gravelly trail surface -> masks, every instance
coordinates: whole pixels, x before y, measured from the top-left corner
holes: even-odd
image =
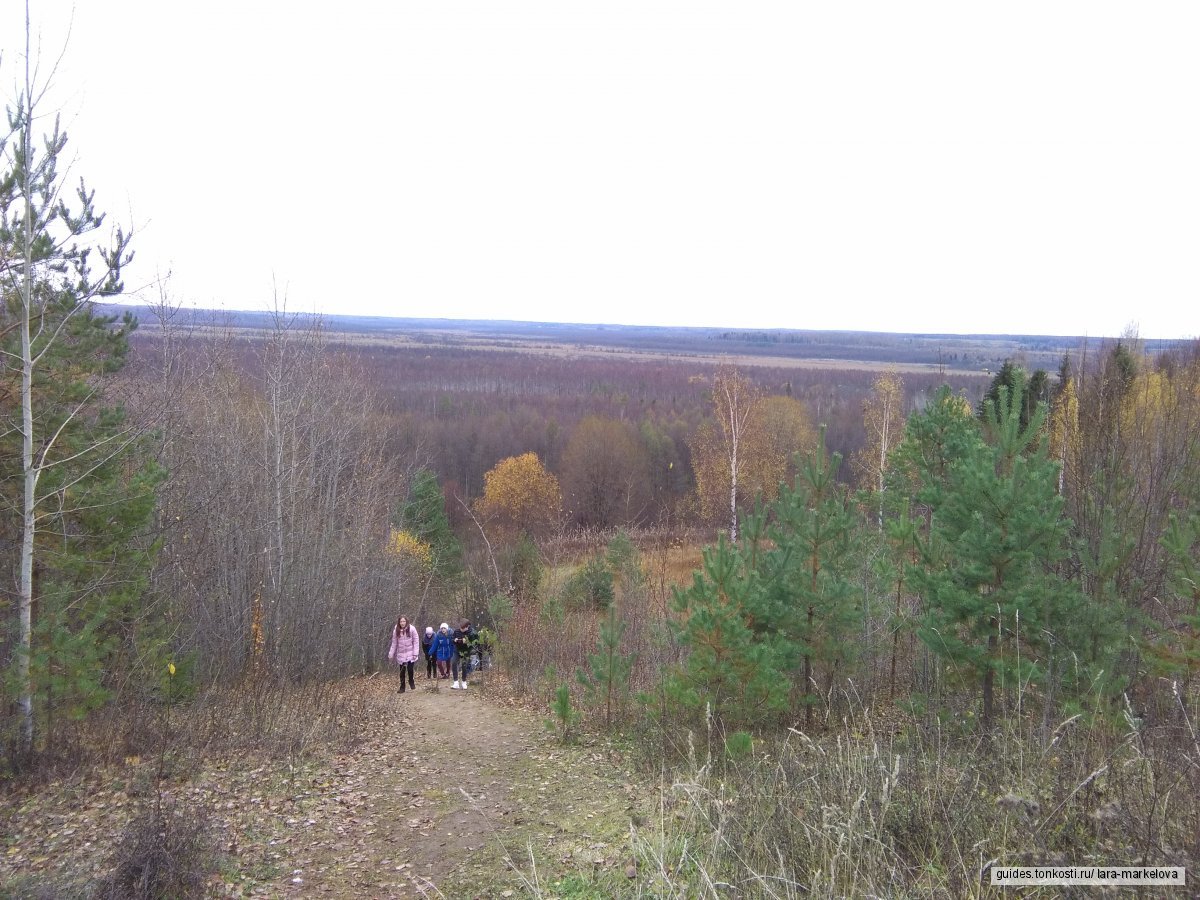
[[[246,754],[164,769],[160,760],[129,756],[124,763],[26,786],[0,799],[0,896],[81,898],[110,873],[131,816],[161,801],[188,822],[203,813],[220,854],[206,880],[209,897],[461,898],[647,895],[631,857],[631,823],[652,820],[658,791],[639,786],[619,753],[602,743],[563,746],[544,726],[543,718],[517,706],[491,673],[473,680],[467,692],[419,679],[415,691],[397,694],[398,679],[393,672],[345,682],[340,688],[346,701],[361,705],[362,732],[344,753],[319,753],[293,768],[285,758]]]
[[[465,692],[419,680],[415,692],[395,693],[396,678],[385,676],[369,687],[379,730],[348,754],[332,759],[322,791],[301,802],[305,817],[288,842],[283,874],[273,887],[287,896],[369,897],[485,897],[528,894],[530,885],[552,895],[554,881],[567,873],[589,878],[606,870],[626,870],[630,816],[644,805],[644,792],[635,790],[608,753],[584,747],[562,747],[532,714],[488,700],[485,686],[475,683]]]

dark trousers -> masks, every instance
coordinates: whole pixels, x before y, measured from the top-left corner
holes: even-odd
[[[436,659],[430,655],[426,655],[427,669],[427,679],[431,679],[435,678],[436,670]]]
[[[468,656],[466,658],[456,655],[452,657],[452,663],[453,677],[456,681],[460,680],[460,670],[461,672],[461,680],[466,681],[472,670],[471,660]]]
[[[401,681],[400,684],[400,691],[402,694],[405,690],[405,682],[407,677],[407,684],[415,690],[414,673],[414,661],[399,664]]]

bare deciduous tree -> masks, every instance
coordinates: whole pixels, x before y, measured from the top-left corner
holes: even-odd
[[[326,347],[319,322],[305,323],[279,309],[269,333],[248,337],[230,332],[224,340],[207,339],[187,352],[209,355],[177,397],[176,429],[168,454],[172,476],[163,504],[176,512],[162,553],[164,589],[172,585],[187,632],[183,643],[199,653],[202,672],[213,678],[237,677],[247,671],[273,671],[297,680],[327,676],[371,666],[378,656],[388,621],[394,622],[405,577],[414,577],[413,593],[420,594],[420,581],[399,556],[388,552],[389,515],[411,472],[385,456],[386,438],[376,398],[352,364]]]

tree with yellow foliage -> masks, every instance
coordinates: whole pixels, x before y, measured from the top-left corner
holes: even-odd
[[[773,501],[778,494],[780,484],[792,470],[792,460],[796,452],[811,449],[815,442],[815,435],[801,402],[787,397],[764,397],[761,389],[734,366],[723,363],[716,372],[712,394],[714,420],[700,425],[691,443],[692,459],[700,508],[706,519],[717,519],[724,509],[729,516],[731,540],[736,541],[738,532],[738,509],[750,500]]]
[[[1059,461],[1058,493],[1063,495],[1068,471],[1074,472],[1078,469],[1080,452],[1079,401],[1075,380],[1072,374],[1069,357],[1064,357],[1060,368],[1050,415],[1050,455]]]
[[[504,459],[484,475],[484,495],[475,502],[475,510],[481,518],[495,522],[502,527],[534,535],[543,534],[557,524],[561,516],[562,494],[557,478],[546,470],[536,453],[528,452],[521,455]]]
[[[883,499],[889,455],[902,439],[904,426],[903,403],[903,383],[896,371],[881,373],[874,381],[871,392],[864,404],[864,422],[867,444],[854,455],[852,464],[858,478],[859,486],[878,493],[877,528],[883,529]]]
[[[432,565],[433,557],[431,547],[427,542],[422,541],[410,532],[393,528],[390,532],[388,543],[388,552],[395,558],[408,561],[412,561],[424,569]]]
[[[761,402],[762,424],[766,447],[760,479],[764,500],[773,500],[778,494],[781,483],[791,483],[798,472],[796,464],[797,455],[804,456],[814,451],[818,445],[818,435],[802,402],[790,396],[775,395],[763,398]]]

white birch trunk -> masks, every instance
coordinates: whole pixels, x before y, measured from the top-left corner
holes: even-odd
[[[885,488],[885,475],[889,445],[890,418],[892,414],[891,405],[891,399],[889,395],[885,400],[882,431],[880,437],[880,453],[877,473],[878,479],[877,483],[879,498],[879,505],[877,511],[877,526],[879,530],[883,531],[883,496]]]
[[[723,411],[728,417],[728,425],[726,430],[726,453],[730,468],[730,540],[736,542],[738,534],[737,507],[738,476],[740,467],[741,438],[744,433],[755,402],[753,391],[746,390],[735,370],[724,379],[718,374],[719,389],[724,398],[725,407]],[[714,399],[718,395],[714,390]]]
[[[30,215],[27,201],[25,220],[26,242],[21,327],[22,349],[22,461],[24,480],[22,512],[22,535],[20,565],[19,630],[19,648],[16,662],[20,717],[18,755],[24,758],[32,752],[34,731],[33,688],[31,669],[33,618],[33,569],[38,471],[34,463],[33,444],[32,384],[33,364],[30,330],[32,291],[31,286]]]
[[[33,451],[33,407],[32,392],[33,360],[31,333],[33,294],[32,289],[33,271],[32,248],[33,227],[32,216],[32,97],[30,73],[30,21],[26,2],[25,106],[21,140],[25,160],[22,189],[25,206],[23,226],[24,249],[21,321],[22,363],[21,403],[22,407],[22,462],[24,479],[22,513],[22,536],[19,572],[19,646],[16,664],[20,721],[17,751],[20,757],[26,758],[32,753],[34,732],[33,686],[31,671],[33,620],[33,567],[36,520],[36,493],[38,474]]]
[[[735,383],[734,389],[731,393],[729,382],[725,382],[724,389],[729,418],[729,441],[730,481],[730,514],[731,518],[730,533],[731,542],[736,543],[737,539],[737,480],[739,464],[739,449],[740,431],[738,419],[738,397]]]

